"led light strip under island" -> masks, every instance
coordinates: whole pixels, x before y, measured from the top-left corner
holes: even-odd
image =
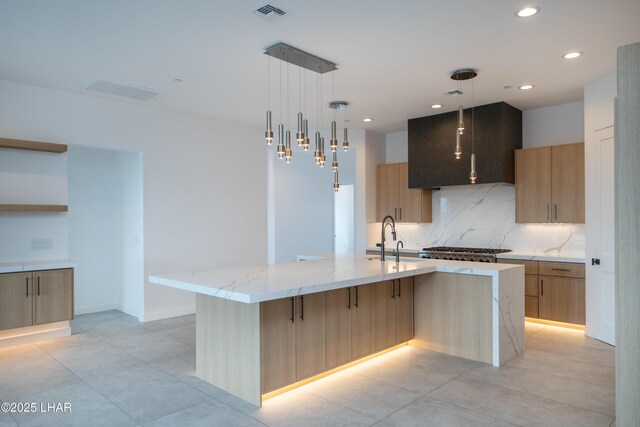
[[[196,368],[198,377],[257,406],[261,406],[263,399],[406,344],[499,366],[524,352],[524,267],[515,265],[435,260],[408,259],[380,261],[377,257],[362,255],[331,255],[305,261],[235,268],[227,268],[177,274],[149,275],[149,282],[196,293]]]

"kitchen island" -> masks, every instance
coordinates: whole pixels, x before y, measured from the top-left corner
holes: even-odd
[[[258,266],[209,270],[188,273],[151,275],[149,282],[196,293],[196,364],[198,377],[260,407],[263,398],[407,343],[425,348],[500,366],[524,351],[524,270],[522,266],[436,260],[405,259],[397,262],[392,258],[382,263],[377,257],[362,255],[330,255],[322,259]]]

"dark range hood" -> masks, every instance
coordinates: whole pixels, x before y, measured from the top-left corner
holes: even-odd
[[[408,120],[408,164],[410,188],[434,188],[457,185],[469,185],[472,126],[471,108],[464,110],[465,131],[462,137],[462,158],[455,160],[455,133],[457,126],[457,111]],[[503,101],[474,108],[474,124],[477,183],[514,183],[514,150],[522,148],[522,112]]]

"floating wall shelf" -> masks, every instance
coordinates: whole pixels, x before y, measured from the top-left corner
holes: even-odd
[[[68,212],[68,205],[45,205],[41,204],[37,205],[19,204],[0,204],[0,213],[15,212]]]
[[[33,151],[56,153],[63,153],[67,151],[67,145],[63,144],[48,143],[33,141],[23,140],[4,138],[0,138],[0,148],[4,148],[13,149]]]

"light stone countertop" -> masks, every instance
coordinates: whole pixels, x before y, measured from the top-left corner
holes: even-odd
[[[0,273],[9,273],[29,271],[36,271],[60,269],[71,268],[75,268],[77,264],[69,260],[47,260],[45,261],[34,261],[10,262],[0,263]]]
[[[526,252],[513,251],[496,255],[499,263],[499,259],[512,259],[523,260],[544,261],[555,262],[578,263],[585,263],[585,253],[568,253],[554,254]]]
[[[340,255],[328,254],[325,258],[268,265],[214,269],[182,273],[149,275],[149,282],[170,287],[245,303],[254,303],[372,283],[387,280],[435,272],[444,272],[488,276],[494,277],[496,285],[500,271],[523,267],[514,265],[437,260],[405,259],[397,263],[392,259],[382,262],[374,255]]]

